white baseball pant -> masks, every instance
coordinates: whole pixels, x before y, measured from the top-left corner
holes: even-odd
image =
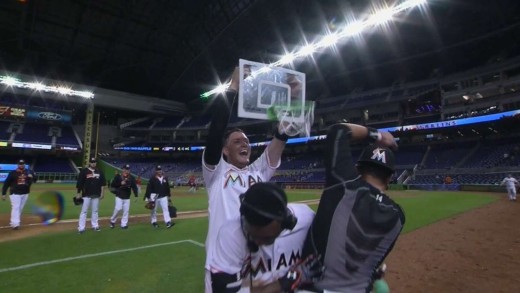
[[[111,217],[110,221],[115,224],[118,214],[122,209],[123,213],[121,221],[121,227],[124,227],[128,225],[128,221],[130,205],[130,199],[122,199],[118,197],[115,197],[115,206],[112,217]]]
[[[82,208],[79,219],[78,227],[78,231],[81,231],[85,230],[86,220],[88,211],[90,206],[92,211],[91,216],[91,222],[92,228],[96,228],[99,227],[98,222],[98,216],[99,198],[97,198],[83,197],[83,203]]]
[[[169,214],[168,205],[168,198],[166,195],[165,197],[157,198],[155,201],[155,206],[151,213],[151,223],[153,223],[157,222],[157,216],[156,218],[158,206],[161,206],[162,214],[163,212],[164,222],[166,223],[171,222],[171,218]]]
[[[20,226],[21,220],[21,215],[26,202],[28,198],[28,194],[12,194],[10,195],[11,207],[11,213],[10,224],[12,228],[14,228]]]

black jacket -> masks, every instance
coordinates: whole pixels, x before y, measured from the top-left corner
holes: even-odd
[[[138,197],[138,192],[136,182],[134,177],[130,174],[129,174],[125,178],[125,176],[121,174],[117,174],[113,179],[111,183],[111,187],[116,188],[116,193],[115,191],[116,196],[122,199],[129,199],[132,191],[133,191],[135,197]]]
[[[96,168],[92,170],[91,168],[86,167],[83,168],[78,176],[77,184],[76,186],[78,193],[81,193],[83,197],[88,197],[97,198],[101,196],[102,187],[106,185],[105,177],[102,171]]]
[[[10,194],[28,194],[30,191],[30,187],[32,183],[36,182],[37,179],[36,176],[32,171],[24,169],[23,171],[15,170],[10,172],[7,177],[3,185],[2,191],[2,195],[6,195],[8,187],[10,189]],[[32,178],[28,176],[32,174]]]
[[[164,176],[162,183],[156,176],[152,176],[149,180],[145,194],[145,198],[150,199],[150,194],[154,193],[158,193],[158,198],[161,198],[166,196],[170,197],[171,196],[170,187],[168,180],[168,178]]]

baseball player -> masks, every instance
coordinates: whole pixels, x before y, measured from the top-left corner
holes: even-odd
[[[193,175],[192,175],[189,177],[188,184],[190,187],[188,191],[188,192],[192,193],[196,192],[196,177]]]
[[[83,168],[78,176],[77,185],[76,183],[77,193],[76,198],[78,199],[83,198],[83,202],[78,224],[78,231],[80,235],[85,232],[87,214],[90,207],[91,207],[91,222],[92,228],[96,231],[100,231],[98,220],[98,215],[99,201],[104,198],[104,188],[106,184],[106,180],[102,171],[97,168],[97,162],[96,158],[91,158],[89,161],[89,167]]]
[[[145,194],[145,200],[148,202],[153,202],[155,203],[154,207],[151,212],[151,223],[154,228],[158,228],[157,219],[156,215],[158,206],[160,206],[162,210],[165,224],[167,228],[171,228],[175,224],[172,220],[169,213],[168,207],[168,203],[171,196],[170,186],[167,177],[163,175],[162,167],[158,164],[155,168],[155,174],[149,180]]]
[[[239,71],[237,67],[233,74],[229,89],[224,96],[217,96],[212,102],[212,117],[202,161],[203,179],[208,192],[209,202],[208,206],[209,216],[209,224],[206,242],[206,256],[205,293],[211,292],[211,281],[209,267],[209,262],[214,252],[217,234],[220,228],[227,220],[240,218],[239,209],[240,205],[239,196],[255,183],[269,181],[279,166],[282,153],[286,143],[288,136],[275,131],[274,137],[261,156],[250,164],[251,147],[247,136],[241,129],[233,129],[225,133],[230,114],[230,110],[237,93],[239,81]]]
[[[507,193],[508,191],[508,196],[510,201],[516,201],[516,185],[519,185],[519,182],[511,175],[513,174],[508,174],[502,181],[500,185],[506,185]]]
[[[10,225],[12,229],[17,230],[20,228],[21,222],[21,215],[24,207],[29,195],[31,186],[37,179],[35,174],[30,170],[25,169],[25,161],[21,158],[17,164],[17,169],[10,172],[4,182],[2,189],[2,200],[5,201],[8,188],[10,189],[11,214],[10,221]]]
[[[397,146],[392,135],[387,132],[379,132],[375,129],[348,123],[339,123],[332,126],[327,133],[325,154],[326,184],[320,200],[319,206],[305,242],[302,257],[310,255],[319,255],[325,268],[322,279],[307,291],[316,292],[370,292],[374,281],[381,276],[380,266],[393,247],[404,225],[405,217],[400,207],[385,194],[394,172],[394,156],[390,148],[396,149]],[[352,159],[350,145],[352,141],[372,143],[365,148],[356,165]]]
[[[130,197],[132,190],[136,199],[138,196],[138,190],[135,179],[130,173],[130,166],[127,164],[122,167],[122,174],[115,176],[111,183],[112,187],[116,188],[115,207],[112,216],[110,220],[110,228],[114,229],[118,214],[122,209],[123,215],[121,221],[121,229],[128,229],[128,220],[130,205]]]
[[[256,183],[241,196],[242,200],[240,208],[241,217],[228,220],[219,230],[214,252],[210,261],[212,287],[213,293],[248,292],[291,292],[298,287],[303,278],[308,278],[309,272],[302,276],[300,272],[313,262],[305,262],[300,259],[302,246],[315,213],[306,204],[287,204],[287,198],[283,189],[273,183]]]

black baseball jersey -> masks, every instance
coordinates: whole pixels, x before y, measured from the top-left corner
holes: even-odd
[[[5,195],[7,193],[7,189],[10,188],[10,194],[28,194],[30,191],[30,187],[32,183],[36,182],[36,175],[32,171],[24,169],[25,170],[18,170],[18,169],[10,172],[4,182],[2,189],[2,195]],[[32,175],[32,178],[29,176]]]
[[[149,199],[151,194],[154,193],[158,194],[156,198],[161,198],[166,196],[170,197],[171,195],[169,182],[167,177],[165,176],[161,177],[153,176],[149,180],[145,194],[145,198]]]
[[[114,178],[111,183],[111,187],[117,188],[116,189],[116,193],[115,191],[116,196],[122,199],[129,199],[132,191],[133,191],[136,198],[138,195],[138,191],[135,178],[130,174],[126,175],[122,174],[117,174]]]
[[[305,241],[303,252],[303,258],[311,254],[320,255],[326,269],[323,275],[323,279],[313,285],[316,290],[328,290],[336,292],[370,292],[373,281],[373,274],[391,250],[403,227],[405,219],[402,209],[386,195],[362,179],[357,172],[351,155],[350,146],[351,131],[343,125],[334,125],[327,134],[325,155],[326,183],[314,221]]]
[[[100,197],[102,191],[102,187],[106,185],[105,177],[102,171],[96,168],[92,169],[87,167],[83,168],[78,176],[77,184],[76,186],[78,193],[81,193],[83,197],[89,197],[96,198]]]

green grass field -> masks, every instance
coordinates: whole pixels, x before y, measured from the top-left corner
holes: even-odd
[[[0,292],[199,292],[203,292],[204,241],[207,228],[207,218],[176,220],[177,224],[174,228],[167,230],[163,226],[159,229],[152,229],[148,223],[132,224],[128,230],[102,228],[101,232],[89,231],[82,235],[78,235],[75,228],[57,233],[48,233],[20,240],[0,242]],[[403,208],[407,218],[405,233],[474,208],[489,204],[499,198],[493,194],[461,192],[437,192],[408,191],[390,193]],[[185,188],[173,189],[175,204],[180,211],[197,210],[204,210],[208,204],[204,189],[194,194],[187,193]],[[73,206],[71,199],[74,193],[73,185],[42,185],[34,185],[33,195],[46,190],[60,190],[66,199],[65,219],[76,219],[79,214],[79,207]],[[290,201],[315,199],[319,198],[319,190],[288,190]],[[114,205],[113,194],[107,193],[107,197],[100,205],[100,216],[110,216]],[[141,197],[137,203],[132,202],[131,215],[148,214]],[[8,201],[0,204],[0,214],[7,215],[10,209]],[[31,204],[29,200],[24,212],[29,214]],[[0,226],[8,226],[7,221]]]

